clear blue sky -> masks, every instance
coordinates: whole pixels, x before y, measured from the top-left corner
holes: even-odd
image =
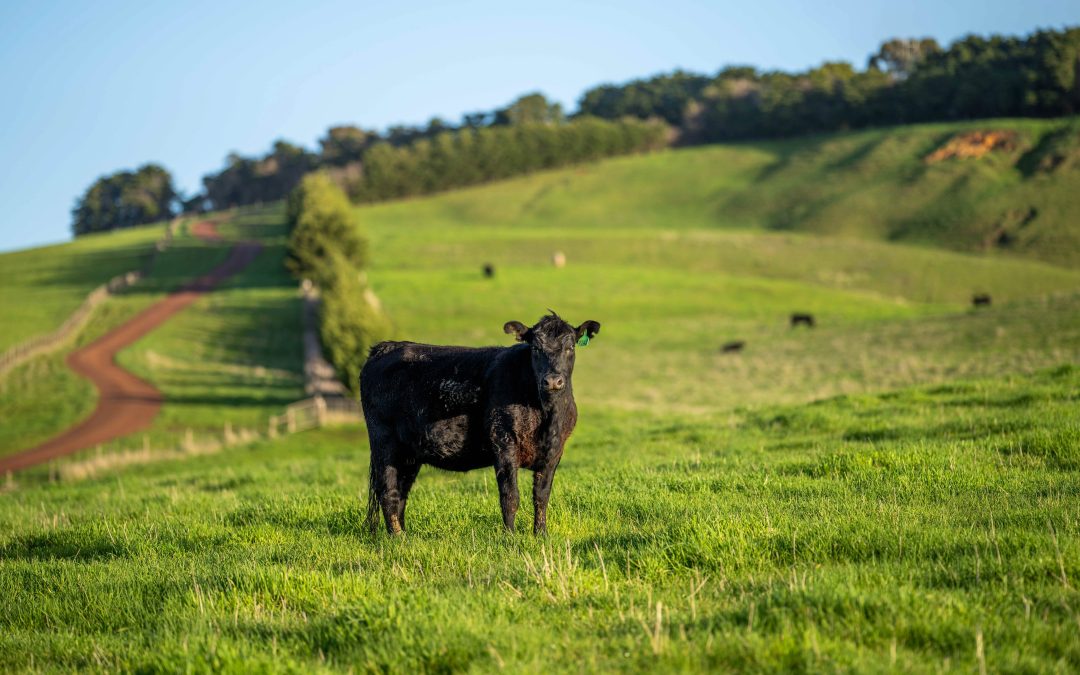
[[[798,70],[827,60],[846,59],[861,67],[880,42],[890,37],[931,36],[944,43],[968,33],[1020,33],[1080,24],[1079,0],[915,0],[907,2],[760,0],[733,2],[630,0],[599,2],[395,2],[329,1],[239,3],[228,0],[172,2],[109,0],[61,2],[6,0],[0,4],[0,159],[0,251],[67,240],[73,199],[97,176],[152,160],[169,167],[183,190],[196,191],[203,173],[219,169],[227,152],[262,153],[279,136],[311,147],[329,124],[347,122],[380,129],[397,122],[421,123],[437,115],[456,122],[463,112],[492,109],[527,91],[540,90],[572,109],[581,92],[592,85],[681,68],[710,72],[732,63]]]

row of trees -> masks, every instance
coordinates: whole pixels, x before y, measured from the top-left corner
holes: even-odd
[[[436,118],[420,126],[394,126],[381,133],[347,125],[329,128],[316,153],[280,140],[261,158],[230,154],[222,171],[203,177],[203,192],[180,204],[185,210],[216,209],[282,199],[311,171],[325,168],[354,200],[370,201],[425,193],[608,156],[653,149],[676,137],[681,144],[785,136],[879,125],[1006,116],[1054,116],[1080,113],[1080,28],[1039,32],[1023,38],[969,36],[943,48],[931,39],[894,39],[883,44],[861,71],[844,62],[831,62],[803,72],[761,71],[752,67],[728,67],[711,76],[680,71],[618,85],[603,85],[584,92],[577,113],[568,119],[559,105],[534,92],[494,111],[465,114],[457,125]],[[177,200],[169,175],[160,166],[148,165],[135,172],[121,172],[99,179],[76,204],[73,227],[76,234],[137,224],[168,216]]]
[[[287,201],[287,218],[290,231],[287,265],[296,277],[311,280],[321,290],[320,333],[321,341],[342,382],[355,392],[358,388],[359,372],[372,345],[389,336],[391,328],[388,319],[370,300],[363,269],[367,262],[368,247],[347,197],[326,172],[315,172],[304,177]]]
[[[436,118],[421,127],[393,126],[382,134],[347,125],[331,127],[320,141],[318,154],[283,141],[276,142],[269,154],[253,159],[231,153],[223,171],[203,177],[206,206],[216,209],[282,199],[297,185],[304,174],[325,167],[355,200],[369,201],[430,192],[524,173],[530,171],[663,146],[665,131],[659,124],[617,120],[577,119],[567,122],[560,104],[548,101],[542,94],[532,92],[495,111],[466,114],[457,126]]]
[[[565,124],[527,123],[504,127],[488,127],[441,133],[430,139],[424,138],[404,147],[380,142],[364,155],[362,175],[356,180],[343,179],[353,201],[371,202],[429,193],[520,175],[525,173],[662,147],[667,141],[667,127],[661,123],[630,119],[611,122],[594,118],[580,118]]]
[[[783,136],[877,125],[1013,116],[1056,116],[1080,113],[1080,28],[1037,32],[1025,38],[968,36],[944,48],[931,39],[894,39],[883,44],[861,71],[846,62],[831,62],[803,72],[761,71],[751,67],[728,67],[711,77],[682,71],[618,85],[604,85],[586,91],[579,103],[579,113],[614,119],[629,115],[641,118],[660,117],[679,130],[682,143]]]

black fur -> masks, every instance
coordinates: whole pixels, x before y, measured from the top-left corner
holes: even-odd
[[[575,329],[552,312],[530,328],[518,322],[508,322],[503,329],[522,343],[511,347],[471,348],[427,345],[408,342],[384,342],[374,346],[360,374],[361,398],[370,440],[371,454],[367,524],[374,531],[380,507],[389,533],[404,531],[406,498],[422,464],[453,471],[495,466],[504,526],[512,531],[519,500],[517,480],[519,467],[533,470],[534,531],[541,534],[546,529],[546,510],[555,471],[578,417],[571,382],[578,339],[585,333],[591,338],[599,332],[600,324],[590,320]]]

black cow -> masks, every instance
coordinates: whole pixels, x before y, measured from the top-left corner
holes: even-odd
[[[734,353],[741,352],[745,346],[745,341],[741,340],[735,340],[724,343],[721,348],[723,353]]]
[[[810,328],[812,328],[816,325],[814,316],[812,314],[802,313],[792,313],[790,319],[790,324],[792,328],[799,326],[800,324],[805,325]]]
[[[389,533],[396,534],[405,529],[405,508],[409,492],[423,463],[454,472],[495,466],[504,526],[512,532],[519,501],[517,478],[519,467],[533,470],[534,532],[543,533],[546,528],[546,510],[555,471],[578,418],[571,382],[577,344],[585,344],[601,330],[598,321],[587,321],[575,328],[552,312],[530,328],[515,320],[504,324],[504,331],[523,343],[509,347],[468,348],[385,341],[374,346],[360,374],[361,398],[368,429],[371,450],[367,526],[374,532],[380,507]]]
[[[991,295],[984,293],[973,295],[972,300],[973,306],[977,308],[981,306],[991,306],[992,302]]]
[[[483,274],[485,278],[493,278],[495,275],[495,268],[493,264],[487,263],[482,267]]]

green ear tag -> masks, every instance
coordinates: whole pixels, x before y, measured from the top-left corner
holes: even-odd
[[[588,334],[584,333],[579,339],[576,344],[580,346],[584,347],[588,345],[590,340]]]

